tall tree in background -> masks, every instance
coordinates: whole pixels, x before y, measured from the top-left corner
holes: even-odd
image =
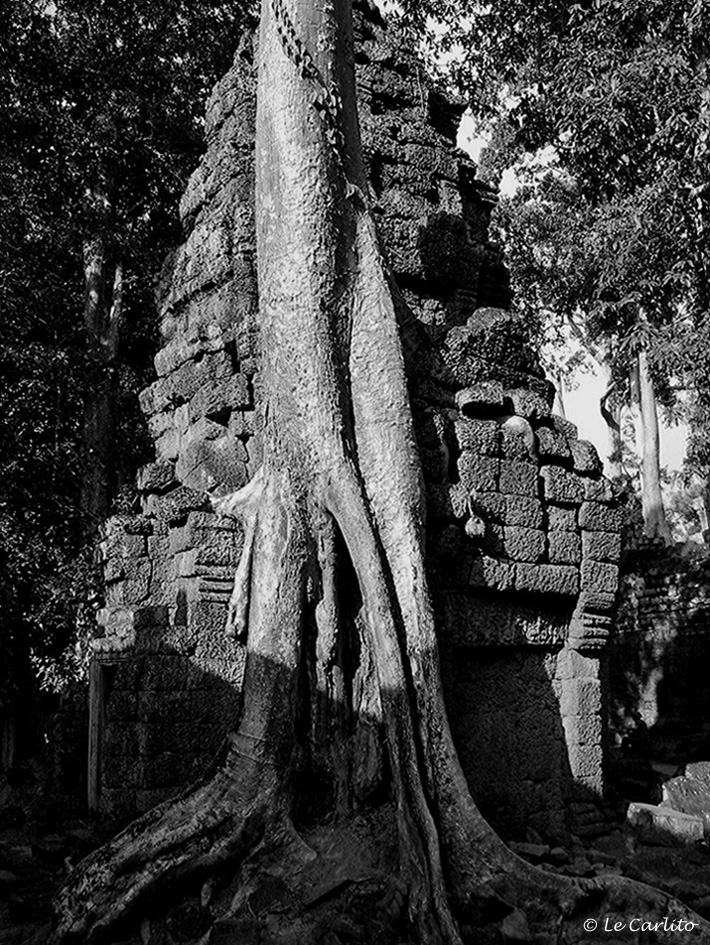
[[[397,827],[400,878],[414,932],[428,945],[462,945],[461,922],[479,921],[486,903],[492,915],[510,915],[519,904],[534,926],[553,922],[561,939],[578,933],[580,910],[663,909],[681,916],[682,908],[644,887],[616,879],[584,882],[536,871],[511,852],[483,820],[472,799],[453,746],[442,697],[435,629],[424,567],[422,485],[392,291],[370,214],[357,122],[350,3],[263,1],[260,36],[256,158],[256,211],[263,386],[266,409],[263,467],[243,490],[220,501],[220,510],[243,520],[246,538],[230,612],[230,626],[248,639],[243,712],[215,770],[176,799],[150,811],[73,870],[57,901],[61,939],[94,942],[158,891],[261,853],[291,873],[301,870],[310,853],[294,831],[294,814],[307,790],[309,767],[320,754],[332,758],[333,826],[358,811],[359,782],[368,775],[386,783],[392,803],[385,805]],[[341,719],[337,744],[322,744],[322,717]],[[387,738],[382,752],[377,734],[381,725]]]

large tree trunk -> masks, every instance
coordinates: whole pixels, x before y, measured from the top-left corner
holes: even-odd
[[[362,775],[379,758],[374,778],[388,779],[399,841],[399,884],[406,889],[408,916],[422,943],[460,945],[459,921],[479,920],[481,902],[496,903],[499,916],[519,904],[535,922],[569,920],[578,934],[583,911],[646,906],[676,911],[650,889],[619,881],[616,886],[570,881],[534,870],[513,854],[483,820],[472,800],[454,749],[443,702],[433,617],[424,569],[422,488],[397,322],[367,200],[356,115],[349,1],[311,0],[285,7],[284,0],[264,0],[261,23],[257,132],[257,237],[265,410],[263,467],[245,490],[219,501],[221,511],[242,519],[246,538],[229,611],[229,627],[248,641],[243,715],[214,772],[176,799],[151,811],[73,870],[57,901],[59,939],[91,942],[161,888],[262,850],[294,849],[293,812],[298,803],[298,768],[318,764],[330,773],[332,808],[343,818],[367,791]],[[384,728],[387,765],[379,753],[379,727]]]

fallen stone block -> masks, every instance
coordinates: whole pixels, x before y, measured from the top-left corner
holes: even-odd
[[[500,928],[504,943],[531,943],[534,941],[525,917],[521,910],[516,909],[501,922]]]
[[[683,844],[693,844],[704,839],[704,823],[702,817],[676,811],[668,807],[632,802],[627,812],[627,822],[642,841],[653,845],[672,846]]]
[[[537,863],[547,858],[550,852],[549,846],[530,842],[518,842],[512,841],[507,845],[520,856],[531,862]]]
[[[670,808],[679,812],[700,817],[705,822],[710,822],[710,782],[694,777],[685,775],[671,778],[662,785],[663,799],[661,806]]]

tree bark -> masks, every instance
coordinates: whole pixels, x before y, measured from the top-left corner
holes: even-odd
[[[644,532],[648,538],[661,538],[668,544],[672,542],[670,530],[666,518],[661,488],[660,471],[660,439],[656,398],[645,349],[641,348],[637,356],[638,395],[639,409],[639,431],[641,462],[642,507],[644,522]]]
[[[553,405],[553,412],[564,419],[567,419],[565,401],[565,381],[563,372],[561,370],[557,372],[555,388],[555,397]]]
[[[513,854],[483,820],[471,797],[454,748],[443,702],[433,615],[424,569],[422,482],[409,405],[403,357],[389,282],[369,212],[357,123],[349,0],[284,5],[284,0],[263,0],[259,52],[256,205],[263,376],[266,408],[263,467],[245,489],[219,501],[219,510],[243,521],[246,539],[229,610],[229,630],[247,638],[244,712],[215,769],[176,799],[151,811],[73,870],[56,901],[59,940],[93,942],[162,888],[261,851],[293,848],[299,767],[320,764],[331,774],[334,813],[345,818],[363,794],[362,771],[376,758],[376,778],[388,778],[399,842],[399,881],[406,890],[409,923],[425,945],[461,945],[459,922],[480,919],[482,902],[494,902],[502,915],[519,905],[532,923],[579,924],[584,909],[620,908],[647,901],[681,915],[681,909],[649,889],[620,880],[579,882],[536,871]],[[378,752],[379,727],[384,728],[387,766]],[[350,738],[343,739],[343,714],[350,715]]]
[[[623,474],[623,467],[621,425],[618,407],[610,406],[609,402],[615,392],[615,384],[609,375],[607,387],[599,402],[600,413],[607,427],[608,434],[611,451],[607,459],[607,474],[611,480],[619,480]]]
[[[82,529],[87,540],[92,538],[109,513],[115,478],[113,458],[115,433],[116,371],[123,304],[123,272],[120,260],[114,260],[107,244],[107,229],[109,225],[110,204],[102,188],[95,188],[87,194],[87,233],[83,245],[85,285],[84,324],[87,342],[87,389],[85,398],[83,430],[84,464],[81,492]]]
[[[614,395],[615,386],[612,375],[612,354],[608,343],[595,343],[574,317],[568,316],[567,323],[574,337],[593,360],[606,383],[606,389],[599,401],[600,413],[606,426],[611,450],[606,463],[607,475],[614,480],[621,478],[623,474],[622,441],[620,419],[618,408],[609,409],[609,400]],[[553,409],[558,412],[563,405],[561,393],[563,389],[563,379],[560,375],[560,387],[559,403],[556,401]],[[560,416],[565,416],[563,411]]]

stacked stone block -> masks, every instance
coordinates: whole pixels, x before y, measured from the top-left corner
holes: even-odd
[[[467,586],[580,599],[587,635],[594,623],[594,613],[607,618],[614,604],[620,551],[620,514],[612,487],[601,475],[601,464],[591,444],[578,440],[574,426],[549,414],[549,407],[539,398],[523,406],[500,385],[489,382],[458,391],[455,398],[461,406],[440,414],[446,420],[437,426],[426,413],[419,426],[429,428],[423,435],[428,454],[449,457],[450,470],[438,469],[439,483],[430,474],[428,488],[432,518],[441,525],[442,557],[457,557],[455,573],[441,565],[442,579],[457,587]],[[441,440],[434,442],[437,430]]]
[[[130,518],[114,518],[107,525],[103,551],[105,559],[106,606],[99,616],[101,635],[93,642],[101,704],[92,706],[92,744],[97,741],[93,763],[93,805],[119,816],[131,816],[150,807],[199,774],[201,766],[220,748],[225,726],[238,710],[240,681],[244,666],[244,648],[221,633],[226,605],[241,547],[241,535],[229,522],[203,510],[205,497],[180,486],[162,495],[150,494],[150,513]]]

